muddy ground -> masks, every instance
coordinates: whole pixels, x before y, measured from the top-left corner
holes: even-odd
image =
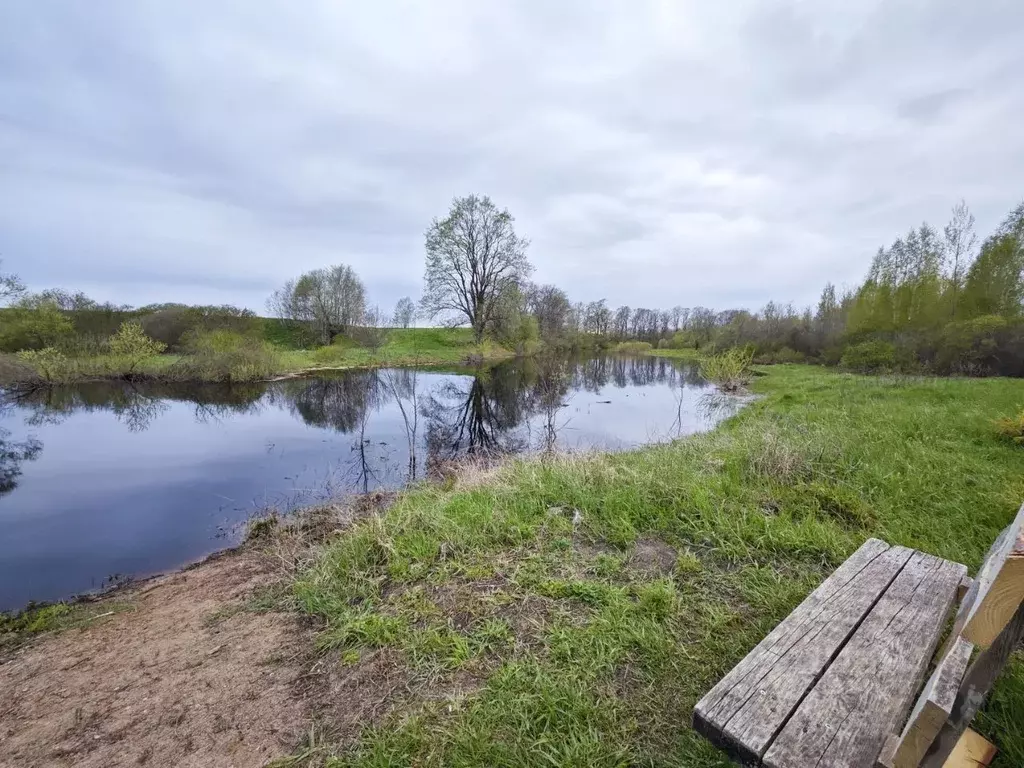
[[[216,557],[196,567],[117,592],[90,608],[95,617],[78,628],[37,638],[0,662],[0,767],[71,766],[82,768],[126,766],[256,767],[293,752],[307,734],[316,685],[309,678],[312,627],[305,626],[292,614],[246,610],[252,600],[281,577],[271,557],[250,548]],[[110,612],[95,610],[109,604]]]

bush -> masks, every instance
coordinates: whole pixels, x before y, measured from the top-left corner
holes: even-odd
[[[16,356],[0,354],[0,387],[9,386],[37,385],[42,379],[35,368]]]
[[[737,347],[718,354],[704,356],[700,362],[700,369],[703,376],[718,385],[721,390],[728,392],[734,392],[740,389],[749,382],[751,375],[750,367],[753,357],[753,353],[750,349]]]
[[[65,355],[55,348],[49,347],[39,350],[22,350],[16,355],[20,361],[34,370],[42,380],[48,383],[60,383],[70,378],[71,372],[69,362]]]
[[[143,329],[147,335],[173,349],[182,349],[190,335],[208,331],[227,330],[244,335],[256,335],[262,330],[263,321],[250,310],[237,308],[229,305],[219,306],[200,306],[166,305],[156,309],[142,317],[141,322]]]
[[[610,350],[614,353],[625,354],[641,354],[650,352],[653,348],[651,343],[642,341],[629,341],[627,342],[621,342],[613,346]]]
[[[944,328],[938,342],[934,364],[937,372],[975,375],[997,375],[1024,376],[1024,325],[1001,316],[987,315],[961,322],[951,323]]]
[[[783,347],[780,349],[761,353],[756,356],[756,362],[760,364],[775,364],[802,363],[806,361],[806,356],[802,353],[789,347]]]
[[[178,378],[225,382],[240,382],[261,380],[273,375],[280,367],[279,355],[274,347],[261,339],[245,336],[226,329],[190,334],[184,343],[186,355],[175,367],[173,373]]]
[[[162,342],[153,340],[145,334],[140,323],[136,321],[129,321],[122,324],[117,334],[110,339],[110,349],[112,354],[123,360],[125,369],[128,374],[132,374],[140,363],[148,358],[159,354],[165,350],[167,345]]]
[[[840,366],[847,369],[864,373],[870,373],[894,370],[897,366],[897,358],[895,346],[891,343],[879,340],[860,342],[846,348],[840,360]]]
[[[3,311],[0,327],[0,351],[15,352],[22,350],[40,350],[50,347],[56,347],[73,336],[74,332],[72,322],[52,303],[40,303],[35,306],[20,306]]]
[[[1016,415],[1006,417],[996,420],[995,424],[998,435],[1002,438],[1018,445],[1024,445],[1024,409],[1021,409]]]

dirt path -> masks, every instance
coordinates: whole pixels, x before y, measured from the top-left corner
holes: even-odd
[[[309,725],[309,713],[300,682],[308,662],[309,636],[294,617],[278,613],[259,614],[238,610],[257,589],[274,581],[273,569],[265,556],[245,550],[219,557],[193,569],[165,576],[107,599],[128,609],[95,619],[86,626],[34,641],[0,664],[0,766],[104,768],[119,766],[171,766],[217,768],[260,766],[295,749]]]

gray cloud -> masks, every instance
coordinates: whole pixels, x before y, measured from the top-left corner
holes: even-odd
[[[420,289],[423,229],[459,194],[483,192],[511,210],[531,244],[538,279],[563,284],[574,298],[640,305],[758,306],[769,299],[810,303],[826,280],[850,284],[860,279],[875,249],[925,218],[940,225],[953,203],[966,196],[984,232],[1023,196],[1014,183],[1024,175],[1024,91],[1016,84],[1023,66],[1024,7],[1018,3],[893,0],[889,2],[598,3],[582,2],[343,4],[330,0],[180,3],[115,0],[101,4],[54,0],[46,3],[9,3],[0,8],[0,256],[35,287],[62,286],[121,302],[171,300],[233,302],[259,309],[272,288],[302,270],[337,262],[351,263],[383,306]]]

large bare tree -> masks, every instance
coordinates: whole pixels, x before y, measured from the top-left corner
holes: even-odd
[[[290,280],[270,297],[267,307],[276,315],[284,319],[310,323],[324,344],[329,344],[335,334],[346,332],[363,318],[365,310],[365,290],[362,282],[351,267],[344,265],[335,266],[311,271],[294,280]]]
[[[526,256],[528,241],[516,235],[513,226],[514,220],[508,210],[499,210],[487,196],[469,196],[455,199],[445,219],[435,219],[426,233],[426,262],[424,295],[421,302],[425,315],[432,318],[442,316],[471,324],[476,342],[480,342],[494,320],[500,297],[511,288],[520,286],[533,270]]]

